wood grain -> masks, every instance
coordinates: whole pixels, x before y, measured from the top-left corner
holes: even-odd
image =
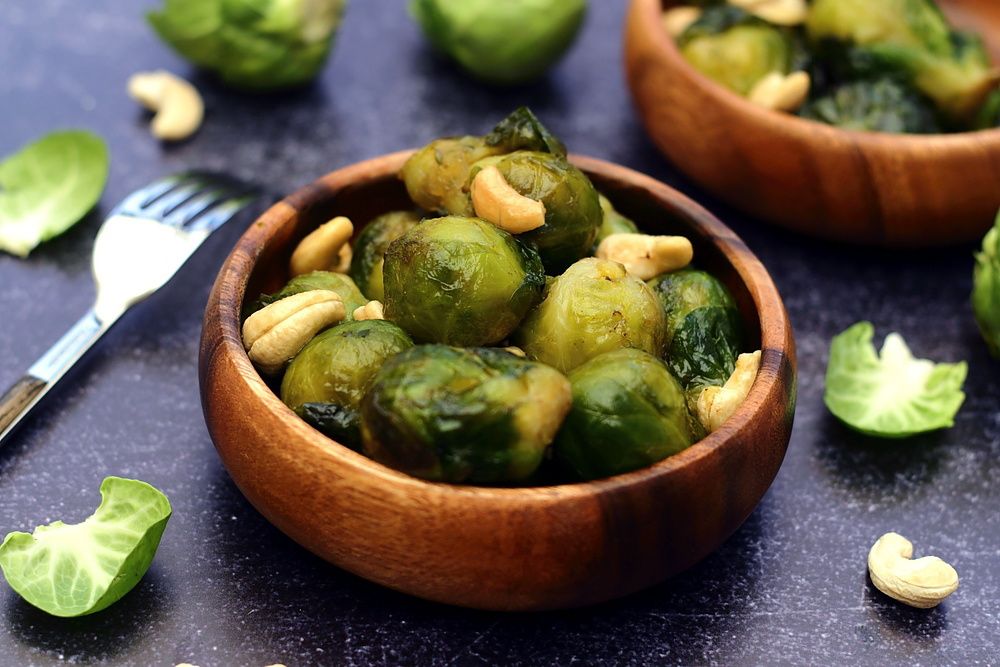
[[[651,138],[671,161],[714,195],[751,214],[806,234],[854,243],[901,247],[931,246],[976,240],[986,233],[1000,205],[1000,129],[949,135],[924,136],[853,132],[762,109],[707,79],[687,64],[659,21],[663,8],[679,4],[670,0],[632,0],[625,31],[626,76],[636,105]],[[996,58],[1000,31],[1000,4],[992,0],[946,0],[940,4],[960,22],[985,34]]]
[[[628,169],[581,156],[572,158],[625,214],[652,231],[685,233],[693,240],[698,261],[721,277],[734,292],[753,341],[764,349],[761,371],[746,402],[722,429],[681,453],[644,470],[589,483],[533,488],[486,488],[429,483],[388,469],[320,435],[285,407],[248,361],[239,337],[239,311],[245,295],[255,296],[260,285],[276,286],[286,278],[284,261],[295,241],[336,211],[362,224],[378,214],[406,204],[405,191],[395,175],[409,153],[398,153],[335,171],[272,207],[244,234],[222,268],[207,305],[201,345],[200,377],[206,422],[222,460],[242,492],[277,527],[312,552],[367,579],[427,599],[482,609],[533,610],[581,606],[621,596],[659,582],[703,559],[743,523],[771,483],[784,456],[790,434],[796,393],[794,342],[779,293],[762,265],[733,233],[701,207],[665,185]]]

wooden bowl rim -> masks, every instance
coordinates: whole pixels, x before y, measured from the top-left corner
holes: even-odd
[[[291,426],[302,442],[296,447],[300,454],[334,458],[336,463],[382,479],[388,485],[409,487],[425,496],[442,495],[549,503],[576,497],[602,495],[672,473],[710,455],[734,440],[749,423],[765,417],[765,399],[780,387],[784,357],[794,357],[792,333],[779,292],[763,265],[736,234],[699,204],[673,188],[639,172],[599,159],[570,154],[570,160],[586,173],[626,183],[631,187],[644,190],[673,214],[695,228],[701,228],[734,269],[750,295],[759,320],[762,356],[760,369],[746,400],[721,428],[681,452],[642,469],[597,480],[548,486],[496,487],[442,483],[419,479],[381,464],[319,433],[286,406],[266,383],[248,357],[242,344],[239,312],[251,274],[264,249],[278,231],[316,203],[359,181],[372,182],[394,175],[412,153],[412,149],[376,157],[334,170],[275,203],[247,228],[223,264],[216,282],[220,334],[219,351],[236,367],[237,375],[260,401],[260,406]]]
[[[732,107],[749,116],[757,123],[776,133],[792,134],[797,139],[804,142],[815,141],[817,134],[831,140],[842,142],[848,140],[866,149],[886,151],[935,148],[941,150],[967,148],[970,141],[994,141],[1000,149],[1000,127],[951,133],[927,134],[896,134],[881,132],[844,129],[788,113],[766,109],[750,102],[742,96],[714,81],[697,70],[682,56],[673,39],[662,26],[663,0],[632,0],[639,9],[641,20],[635,23],[640,29],[650,31],[649,35],[662,60],[680,71],[689,83],[700,86],[720,104]],[[628,31],[633,22],[626,22],[626,41]]]

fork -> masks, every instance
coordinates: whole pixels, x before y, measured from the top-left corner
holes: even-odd
[[[256,191],[246,184],[220,174],[192,171],[160,179],[130,194],[112,210],[96,235],[92,259],[92,272],[97,287],[94,306],[57,342],[32,365],[24,375],[0,399],[0,445],[4,444],[16,427],[41,399],[128,309],[160,289],[212,233],[258,197]]]

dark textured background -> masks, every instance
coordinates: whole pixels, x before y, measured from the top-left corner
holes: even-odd
[[[97,505],[99,481],[108,473],[141,478],[166,491],[176,509],[151,572],[124,601],[93,617],[73,620],[49,619],[0,584],[0,664],[47,664],[58,660],[158,665],[370,664],[765,663],[966,665],[1000,663],[1000,365],[988,358],[969,313],[971,247],[920,253],[866,251],[807,240],[751,222],[706,197],[673,170],[646,140],[630,106],[621,71],[622,1],[596,0],[584,31],[568,58],[538,85],[505,91],[480,87],[429,53],[399,0],[353,0],[330,64],[316,85],[291,95],[255,97],[228,92],[204,77],[195,77],[209,108],[204,128],[191,142],[165,148],[148,136],[146,116],[124,94],[125,79],[136,70],[165,67],[190,76],[190,69],[160,44],[142,20],[143,4],[124,0],[5,0],[0,11],[0,156],[54,128],[79,126],[96,130],[110,142],[113,169],[100,211],[24,260],[0,255],[0,384],[12,381],[86,309],[92,297],[88,256],[102,213],[133,188],[186,165],[225,169],[287,192],[336,167],[453,133],[483,131],[517,104],[528,103],[576,151],[622,163],[672,183],[700,200],[738,231],[769,268],[785,298],[799,340],[800,399],[792,442],[775,484],[746,524],[711,558],[670,582],[616,603],[565,613],[498,615],[446,608],[387,591],[323,563],[284,537],[248,506],[220,466],[203,424],[196,380],[196,352],[202,309],[217,268],[247,219],[217,234],[167,288],[126,316],[4,451],[0,451],[0,532],[58,519],[81,520]],[[859,318],[874,320],[880,334],[900,330],[921,357],[969,361],[968,398],[954,429],[902,442],[877,442],[853,435],[828,415],[820,398],[829,339]],[[937,553],[953,563],[963,579],[960,590],[937,610],[913,611],[883,598],[866,580],[865,556],[874,539],[890,529],[911,537],[920,553]]]

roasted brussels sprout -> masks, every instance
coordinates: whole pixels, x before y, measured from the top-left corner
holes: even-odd
[[[473,350],[434,345],[415,347],[390,359],[377,374],[362,403],[361,422],[364,452],[375,460],[415,476],[438,481],[493,484],[519,482],[533,475],[572,402],[569,383],[562,374],[542,364],[529,362],[503,350],[486,348]]]
[[[566,152],[562,143],[549,132],[529,109],[521,106],[495,126],[491,132],[483,137],[471,136],[437,139],[419,150],[407,160],[400,173],[411,199],[423,209],[456,215],[473,215],[467,189],[470,167],[478,160],[519,150],[531,150],[565,156]]]
[[[808,102],[800,111],[800,116],[846,129],[892,133],[915,133],[924,134],[939,133],[941,129],[936,117],[933,105],[920,95],[898,81],[887,77],[873,80],[862,80],[841,85],[827,93]]]
[[[702,388],[709,386],[722,386],[732,374],[741,346],[741,328],[738,310],[731,295],[722,283],[706,272],[693,269],[686,269],[652,278],[648,284],[659,300],[666,314],[665,357],[668,367],[695,399]]]
[[[631,220],[615,210],[611,202],[603,195],[599,195],[599,201],[602,211],[602,223],[598,231],[597,236],[591,249],[591,253],[595,253],[597,248],[604,239],[614,234],[625,233],[638,233],[638,226]]]
[[[699,436],[688,409],[683,389],[661,360],[638,349],[620,349],[597,356],[574,370],[569,376],[572,387],[572,407],[552,446],[557,460],[581,479],[588,480],[628,472],[657,462],[690,446]]]
[[[1000,127],[1000,90],[996,90],[986,100],[976,116],[974,128],[978,130]]]
[[[761,79],[773,72],[785,74],[790,71],[796,55],[795,44],[790,31],[771,25],[739,8],[731,6],[714,6],[706,9],[698,20],[688,27],[678,40],[678,45],[683,56],[690,64],[706,76],[745,97]]]
[[[279,292],[268,295],[262,295],[248,306],[244,313],[244,318],[271,303],[293,295],[312,290],[330,290],[336,292],[344,303],[348,321],[352,318],[353,309],[364,305],[367,301],[351,278],[344,274],[325,271],[316,271],[292,278]]]
[[[364,227],[353,246],[353,254],[349,274],[364,295],[369,299],[382,301],[384,297],[383,282],[383,267],[384,255],[390,243],[402,235],[420,221],[421,217],[419,213],[411,211],[395,211],[377,217]]]
[[[496,167],[510,186],[520,194],[543,203],[545,210],[545,223],[537,229],[518,235],[519,239],[536,245],[547,273],[557,273],[589,253],[602,223],[603,217],[597,192],[586,175],[563,158],[552,154],[533,151],[518,151],[501,157],[482,160],[474,166],[470,173],[470,181],[482,167],[491,165]]]
[[[1000,215],[998,215],[995,225],[984,238],[981,252],[976,253],[976,260],[972,298],[973,309],[983,337],[994,357],[1000,358]]]
[[[400,325],[417,340],[467,346],[488,345],[504,340],[518,325],[527,313],[541,298],[545,280],[544,271],[537,253],[531,246],[522,243],[506,232],[480,219],[449,216],[424,221],[390,244],[383,266],[386,317]]]
[[[665,314],[657,298],[646,284],[627,273],[620,263],[594,258],[586,258],[577,262],[552,281],[541,304],[529,314],[511,340],[530,357],[566,372],[603,353],[622,348],[636,348],[654,355],[661,354],[666,324]]]
[[[388,358],[414,346],[408,335],[395,324],[384,320],[366,320],[345,323],[320,333],[302,349],[287,368],[281,386],[281,400],[319,430],[347,445],[357,448],[360,444],[357,410],[377,371]]]

